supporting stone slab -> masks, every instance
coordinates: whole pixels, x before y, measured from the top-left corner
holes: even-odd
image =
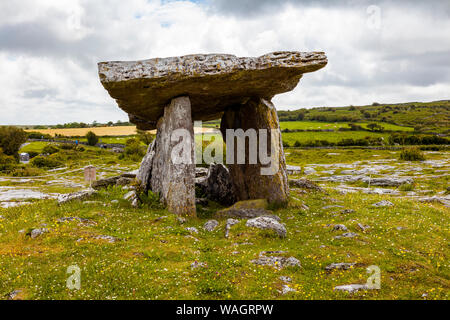
[[[193,123],[191,113],[191,105],[189,97],[184,96],[172,99],[171,103],[164,108],[164,116],[159,119],[157,125],[157,134],[155,139],[143,160],[137,177],[146,191],[149,190],[160,194],[160,198],[163,203],[167,205],[168,210],[179,215],[190,216],[196,216],[195,197],[195,162],[194,147],[195,143],[194,136]]]
[[[229,169],[236,192],[237,200],[258,199],[264,198],[273,203],[285,203],[288,201],[289,191],[285,158],[277,113],[273,104],[268,100],[257,98],[251,98],[244,104],[235,106],[227,109],[222,117],[221,128],[222,134],[227,144],[227,165]],[[257,136],[256,144],[247,140],[244,149],[234,139],[234,153],[235,155],[234,164],[231,165],[228,157],[232,147],[226,132],[227,129],[243,129],[244,132],[249,133],[248,129],[255,129]],[[261,163],[263,163],[259,149],[263,147],[262,143],[266,138],[267,153],[271,158],[271,162],[273,171],[267,169],[268,166]],[[236,156],[239,153],[245,152],[245,164],[238,164]],[[251,150],[253,154],[256,151],[258,155],[256,164],[251,164],[249,156]],[[261,133],[261,129],[268,129],[265,138]],[[262,174],[261,169],[265,170],[265,174]]]

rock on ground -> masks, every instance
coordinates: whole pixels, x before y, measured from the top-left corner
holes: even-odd
[[[303,179],[289,179],[289,186],[293,188],[298,188],[316,191],[320,192],[324,192],[326,191],[315,183],[307,179],[301,178]]]
[[[225,238],[227,238],[229,237],[229,233],[231,229],[232,226],[238,223],[239,223],[239,221],[235,219],[230,219],[232,218],[228,219],[227,218],[225,229]]]
[[[191,264],[191,269],[193,270],[199,268],[207,268],[207,264],[205,262],[201,262],[195,261]]]
[[[270,217],[259,217],[248,220],[246,224],[247,227],[254,227],[259,229],[272,230],[276,232],[280,237],[286,237],[287,231],[284,225],[279,222],[276,220]]]
[[[340,230],[342,231],[346,231],[348,230],[346,226],[342,224],[337,224],[333,226],[333,230],[336,231]]]
[[[334,290],[337,291],[345,291],[349,293],[353,293],[358,291],[361,290],[366,290],[371,289],[365,284],[351,284],[349,285],[343,285],[334,287]]]
[[[336,236],[334,237],[335,239],[348,238],[353,238],[358,236],[358,234],[356,233],[350,232],[346,232],[348,233],[345,233],[341,235]]]
[[[214,230],[219,224],[220,223],[216,220],[209,220],[209,221],[205,223],[203,227],[206,231],[210,232],[214,231]]]
[[[347,270],[355,266],[357,264],[353,263],[333,263],[325,267],[325,270],[329,271],[337,269],[340,270]]]
[[[32,239],[34,239],[44,234],[44,233],[48,233],[50,231],[46,228],[39,228],[31,230],[30,234],[29,234]]]
[[[292,282],[292,279],[290,277],[286,276],[280,276],[279,279],[284,282],[288,283]]]
[[[198,229],[194,227],[188,227],[184,229],[188,231],[191,233],[199,234],[198,233]]]
[[[62,194],[58,196],[58,204],[64,204],[71,201],[76,200],[84,200],[88,198],[97,193],[95,190],[91,189],[81,191],[77,192],[68,194]]]
[[[382,201],[372,204],[373,207],[388,207],[393,206],[395,205],[391,202],[386,200],[382,200]]]
[[[290,285],[283,284],[282,287],[281,291],[279,292],[283,295],[285,295],[291,292],[296,292],[298,291],[294,289],[289,286]]]
[[[104,240],[109,242],[110,243],[114,243],[118,241],[119,241],[121,240],[113,236],[105,235],[100,235],[93,238],[99,240]]]
[[[264,266],[270,266],[280,270],[286,267],[301,267],[300,261],[297,259],[293,257],[287,257],[289,258],[277,256],[263,256],[265,255],[261,256],[257,259],[251,260],[251,263]]]

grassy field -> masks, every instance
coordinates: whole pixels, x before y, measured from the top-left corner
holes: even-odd
[[[303,143],[310,141],[319,140],[325,140],[329,142],[336,143],[343,139],[364,139],[365,137],[369,137],[378,138],[383,137],[387,141],[389,134],[385,133],[378,133],[363,131],[345,131],[341,132],[287,132],[282,134],[283,141],[288,143],[292,147],[296,141]]]
[[[308,109],[301,109],[293,111],[278,111],[280,121],[291,120],[299,120],[299,117],[306,121],[311,121],[318,120],[326,122],[352,122],[357,124],[372,121],[390,123],[399,126],[414,127],[425,132],[435,132],[448,133],[450,126],[450,100],[441,100],[443,101],[425,102],[414,102],[398,104],[394,104],[374,103],[373,105],[361,106],[333,107],[323,107]]]
[[[48,134],[54,136],[57,134],[63,136],[84,136],[90,131],[94,132],[97,136],[127,136],[136,134],[136,126],[116,126],[112,127],[105,127],[83,128],[50,129],[28,130],[24,131],[31,132],[40,132],[43,134]]]
[[[340,128],[350,128],[350,123],[340,122],[330,122],[308,121],[285,121],[280,123],[281,130],[287,129],[292,130],[336,130],[336,131]],[[377,124],[382,126],[386,131],[399,131],[410,132],[414,131],[414,128],[410,127],[399,126],[387,123],[380,122],[376,122]],[[368,122],[356,123],[367,130]]]
[[[73,202],[58,206],[54,200],[31,201],[30,205],[0,210],[0,297],[5,297],[14,290],[21,290],[21,298],[30,299],[383,299],[449,299],[450,277],[448,241],[450,222],[449,209],[438,203],[423,203],[407,198],[386,195],[353,193],[342,194],[334,189],[336,183],[323,183],[327,193],[292,190],[289,207],[275,211],[287,228],[288,236],[283,240],[270,232],[245,227],[245,220],[233,227],[229,239],[224,238],[224,219],[218,219],[220,225],[213,233],[202,230],[203,223],[214,217],[219,205],[211,203],[206,207],[198,206],[198,218],[182,224],[155,201],[134,209],[123,197],[127,190],[117,187],[102,191],[87,202]],[[70,151],[65,170],[59,172],[44,172],[44,177],[27,182],[14,180],[0,182],[0,186],[33,187],[47,193],[72,192],[70,188],[46,183],[61,178],[84,185],[81,168],[88,164],[95,164],[99,173],[108,176],[137,168],[138,162],[119,158],[115,153],[89,147],[78,155]],[[306,167],[316,164],[330,165],[358,163],[362,166],[380,158],[408,168],[419,164],[398,161],[399,152],[386,150],[336,149],[305,150],[286,148],[287,163]],[[284,255],[296,257],[301,263],[301,268],[286,268],[281,270],[254,265],[251,260],[259,257],[260,251],[285,251]],[[365,283],[368,276],[365,268],[376,264],[381,270],[381,290],[362,291],[352,294],[333,290],[334,286],[355,283]],[[444,174],[436,184],[436,178],[418,178],[416,191],[429,188],[432,192],[445,192],[449,177]],[[65,286],[68,278],[67,267],[77,265],[81,270],[81,290],[70,290]],[[338,232],[331,230],[334,224],[345,224],[350,231],[360,234],[357,238],[334,239]],[[326,271],[325,267],[334,262],[357,263],[350,270]],[[293,280],[289,285],[297,291],[284,295],[279,292],[283,284],[279,276],[288,276]],[[32,228],[46,227],[50,231],[34,240],[26,235]],[[450,158],[448,152],[427,153],[427,160],[440,161]],[[58,223],[57,218],[78,217],[88,219],[91,223],[84,224],[77,222]],[[393,207],[375,208],[370,205],[381,200],[390,200]],[[110,236],[120,239],[112,243],[95,237]],[[438,174],[432,166],[423,170],[426,175]],[[35,142],[25,147],[37,150],[43,145]],[[194,261],[206,263],[206,267],[192,268]],[[199,234],[191,234],[185,227],[197,227]],[[366,231],[359,230],[358,223],[370,226]],[[328,167],[315,167],[319,174]],[[344,209],[355,210],[347,214],[339,213]]]

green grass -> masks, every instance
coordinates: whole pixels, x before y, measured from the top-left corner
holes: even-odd
[[[201,227],[221,206],[211,206],[205,213],[199,208],[199,217],[181,225],[172,214],[157,206],[134,208],[122,197],[128,191],[120,188],[110,188],[89,199],[101,203],[74,202],[59,206],[52,200],[35,201],[29,206],[0,210],[0,279],[0,297],[4,297],[13,290],[22,289],[23,297],[29,299],[424,299],[449,299],[450,275],[448,265],[449,209],[437,203],[422,203],[408,199],[368,194],[340,194],[333,190],[331,182],[325,186],[328,193],[303,193],[291,189],[291,199],[287,208],[274,211],[286,225],[288,237],[282,240],[269,232],[245,227],[245,220],[233,227],[229,239],[224,238],[225,219],[219,219],[220,225],[213,233],[204,232]],[[307,150],[286,148],[287,162],[294,165],[345,163],[384,159],[398,159],[399,151],[359,149],[319,149]],[[125,170],[137,168],[138,162],[119,160],[116,154],[96,148],[89,148],[84,152],[70,157],[66,163],[68,172],[60,176],[83,184],[82,167],[90,163],[108,170],[108,175],[118,174],[113,170],[118,166]],[[249,261],[258,258],[260,251],[282,250],[301,261],[302,267],[279,270],[254,265]],[[351,295],[333,290],[334,286],[355,283],[365,283],[368,276],[365,268],[375,264],[381,268],[381,290],[362,291]],[[77,264],[81,269],[81,290],[66,289],[67,267]],[[424,179],[417,181],[414,189],[429,188],[435,192],[444,190],[448,184],[448,176],[440,179]],[[74,189],[53,185],[46,185],[46,181],[56,179],[48,177],[24,186],[36,186],[44,192],[70,192]],[[340,232],[332,231],[333,224],[343,224],[360,236],[355,239],[333,239]],[[324,267],[334,262],[355,262],[358,266],[346,271],[326,272]],[[297,292],[282,296],[278,291],[283,286],[279,276],[289,276]],[[76,222],[58,224],[57,218],[75,216],[92,220],[96,225],[81,225]],[[26,236],[26,231],[44,225],[51,230],[36,240]],[[373,208],[371,204],[384,199],[393,202],[395,207]],[[99,235],[110,235],[123,240],[113,243],[93,239]],[[331,205],[340,205],[356,212],[344,215],[339,214],[340,208],[323,209]],[[428,160],[445,159],[449,155],[442,153],[426,154]],[[191,269],[193,261],[206,262],[207,268]],[[189,237],[185,227],[197,227],[200,232]],[[371,226],[366,232],[359,230],[357,223]],[[310,210],[301,209],[300,203],[306,204]],[[235,245],[251,241],[252,245]],[[413,190],[405,186],[404,191]],[[157,221],[160,216],[168,216]]]
[[[50,143],[46,142],[43,142],[37,141],[35,142],[31,142],[23,147],[21,148],[19,152],[26,152],[24,153],[32,152],[36,152],[41,153],[45,146],[46,146]]]
[[[424,132],[433,132],[448,133],[450,125],[450,100],[441,100],[443,101],[425,102],[415,102],[396,104],[389,104],[381,103],[377,105],[339,107],[323,107],[308,109],[301,109],[294,111],[278,111],[280,121],[291,120],[297,120],[300,114],[304,120],[309,121],[318,120],[328,122],[333,122],[337,121],[345,123],[350,121],[357,124],[371,121],[389,123],[398,126],[413,127]]]
[[[383,199],[378,196],[367,196],[364,200],[354,195],[341,196],[332,192],[328,197],[312,194],[307,197],[299,195],[310,208],[308,212],[301,211],[294,206],[276,212],[286,224],[289,234],[287,239],[279,239],[270,233],[247,228],[243,222],[233,228],[230,240],[223,237],[224,221],[220,221],[220,230],[210,233],[202,231],[196,237],[198,241],[185,237],[188,233],[184,228],[191,225],[199,228],[207,219],[192,220],[185,225],[179,225],[174,217],[163,210],[134,209],[121,199],[125,192],[115,188],[92,198],[108,205],[84,205],[76,202],[62,206],[46,201],[24,208],[17,208],[0,211],[5,218],[0,223],[0,256],[0,293],[5,294],[19,288],[23,289],[29,299],[293,299],[420,299],[425,292],[429,298],[448,298],[449,278],[447,259],[448,218],[439,207],[414,203],[410,201],[394,201],[395,209],[372,209],[369,204]],[[302,261],[302,269],[291,268],[278,271],[269,267],[259,267],[250,263],[262,250],[282,250]],[[365,283],[367,276],[365,269],[369,264],[381,267],[382,289],[350,295],[333,291],[333,286],[352,283]],[[67,269],[71,264],[81,267],[82,284],[79,292],[66,289]],[[335,233],[328,224],[344,224],[361,236],[357,239],[334,240]],[[339,204],[355,210],[353,214],[342,216],[321,208],[334,203],[330,199],[338,197]],[[350,270],[327,273],[323,267],[334,262],[356,262],[360,266]],[[282,275],[291,277],[298,293],[282,296],[277,292],[283,283],[278,278]],[[42,223],[46,223],[51,232],[32,240],[18,231],[39,227]],[[80,226],[77,222],[57,224],[55,219],[68,216],[82,217],[97,222],[95,226]],[[98,235],[111,235],[124,240],[112,244],[92,238]],[[355,220],[372,227],[366,234],[358,230]],[[193,261],[207,262],[207,268],[190,269]],[[154,219],[164,215],[169,217],[158,222]],[[117,206],[109,202],[115,199],[120,200]],[[253,245],[233,245],[251,241]],[[397,230],[397,225],[406,229],[401,231]]]
[[[283,130],[287,129],[292,130],[334,130],[336,131],[340,128],[350,128],[349,123],[343,122],[330,122],[308,121],[281,121],[280,124],[280,128]],[[375,122],[380,125],[387,131],[400,131],[411,132],[415,129],[411,127],[398,126],[393,124],[380,122]],[[368,122],[359,122],[355,124],[367,129]]]
[[[341,132],[286,132],[282,134],[283,141],[289,143],[290,146],[293,146],[296,141],[303,143],[310,141],[319,140],[325,140],[329,142],[336,143],[343,139],[363,139],[366,137],[371,137],[376,138],[383,137],[387,143],[387,140],[390,134],[384,133],[378,133],[362,131],[345,131]]]

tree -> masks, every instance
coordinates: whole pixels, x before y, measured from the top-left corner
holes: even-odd
[[[0,127],[0,148],[3,149],[4,154],[18,158],[18,152],[22,144],[26,142],[27,138],[27,133],[22,129],[16,127],[10,126],[5,127]]]
[[[88,145],[93,146],[94,146],[98,143],[99,139],[97,135],[94,132],[90,131],[89,131],[86,135]]]

